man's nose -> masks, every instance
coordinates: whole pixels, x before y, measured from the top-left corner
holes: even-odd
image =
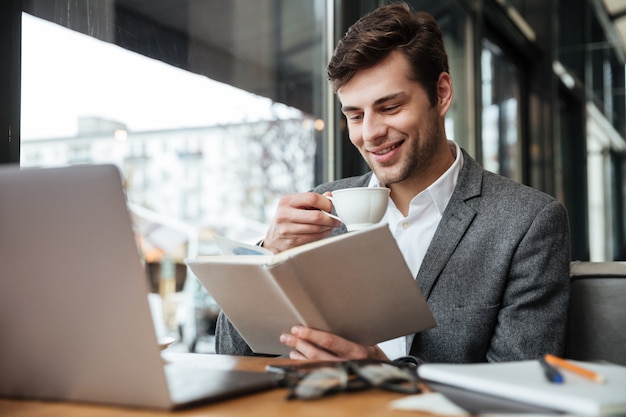
[[[374,114],[370,114],[364,115],[362,126],[362,130],[363,140],[366,142],[373,142],[380,137],[386,135],[386,126],[383,119],[380,115]]]

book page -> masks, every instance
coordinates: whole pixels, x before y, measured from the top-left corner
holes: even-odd
[[[272,252],[260,246],[236,241],[220,236],[214,236],[211,240],[219,249],[222,255],[230,256],[253,255],[273,256]]]
[[[366,345],[371,345],[397,337],[418,332],[435,326],[436,324],[419,286],[415,281],[396,243],[387,226],[347,233],[342,240],[336,240],[330,245],[320,246],[312,250],[296,254],[292,258],[297,270],[294,279],[298,279],[304,291],[319,308],[331,331],[349,340]]]
[[[264,267],[253,265],[223,264],[215,263],[191,263],[190,267],[210,295],[215,299],[222,310],[254,351],[262,353],[287,354],[291,350],[280,343],[279,338],[283,332],[289,332],[293,325],[302,322],[290,303],[274,282],[273,278]]]

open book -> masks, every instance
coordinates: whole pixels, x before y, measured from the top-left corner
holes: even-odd
[[[387,225],[383,224],[306,244],[274,255],[257,247],[229,242],[222,238],[215,242],[229,253],[244,253],[240,255],[201,256],[186,263],[255,353],[286,354],[290,349],[279,342],[279,337],[297,324],[331,332],[358,343],[371,345],[393,338],[418,332],[435,326],[436,324],[418,284],[414,280]]]

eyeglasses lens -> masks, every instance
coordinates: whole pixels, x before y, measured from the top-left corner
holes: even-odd
[[[367,381],[371,386],[404,393],[416,393],[420,392],[417,375],[415,371],[411,369],[403,368],[388,364],[382,363],[381,364],[357,366],[355,371],[359,376]]]
[[[285,380],[291,391],[289,398],[310,399],[319,398],[340,391],[349,391],[362,389],[370,387],[377,387],[382,389],[405,393],[420,393],[417,374],[415,369],[398,366],[394,364],[384,362],[360,361],[349,361],[315,368],[307,366],[299,370],[288,372]]]
[[[343,390],[347,387],[348,381],[348,374],[343,367],[325,367],[309,371],[300,378],[292,388],[292,393],[291,397],[302,399],[309,399],[318,398],[334,392]]]

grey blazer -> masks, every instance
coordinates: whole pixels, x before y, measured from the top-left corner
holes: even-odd
[[[416,277],[437,322],[437,327],[407,338],[409,353],[425,362],[455,362],[459,363],[534,359],[545,353],[561,354],[563,349],[569,294],[569,224],[565,207],[551,196],[485,170],[463,150],[464,162],[457,185],[429,247]],[[216,351],[223,354],[246,355],[253,354],[226,317],[220,314],[216,334]],[[347,187],[367,186],[371,177],[370,173],[361,176],[343,179],[316,187],[314,191],[321,193]],[[335,233],[345,232],[345,228],[338,228]]]

